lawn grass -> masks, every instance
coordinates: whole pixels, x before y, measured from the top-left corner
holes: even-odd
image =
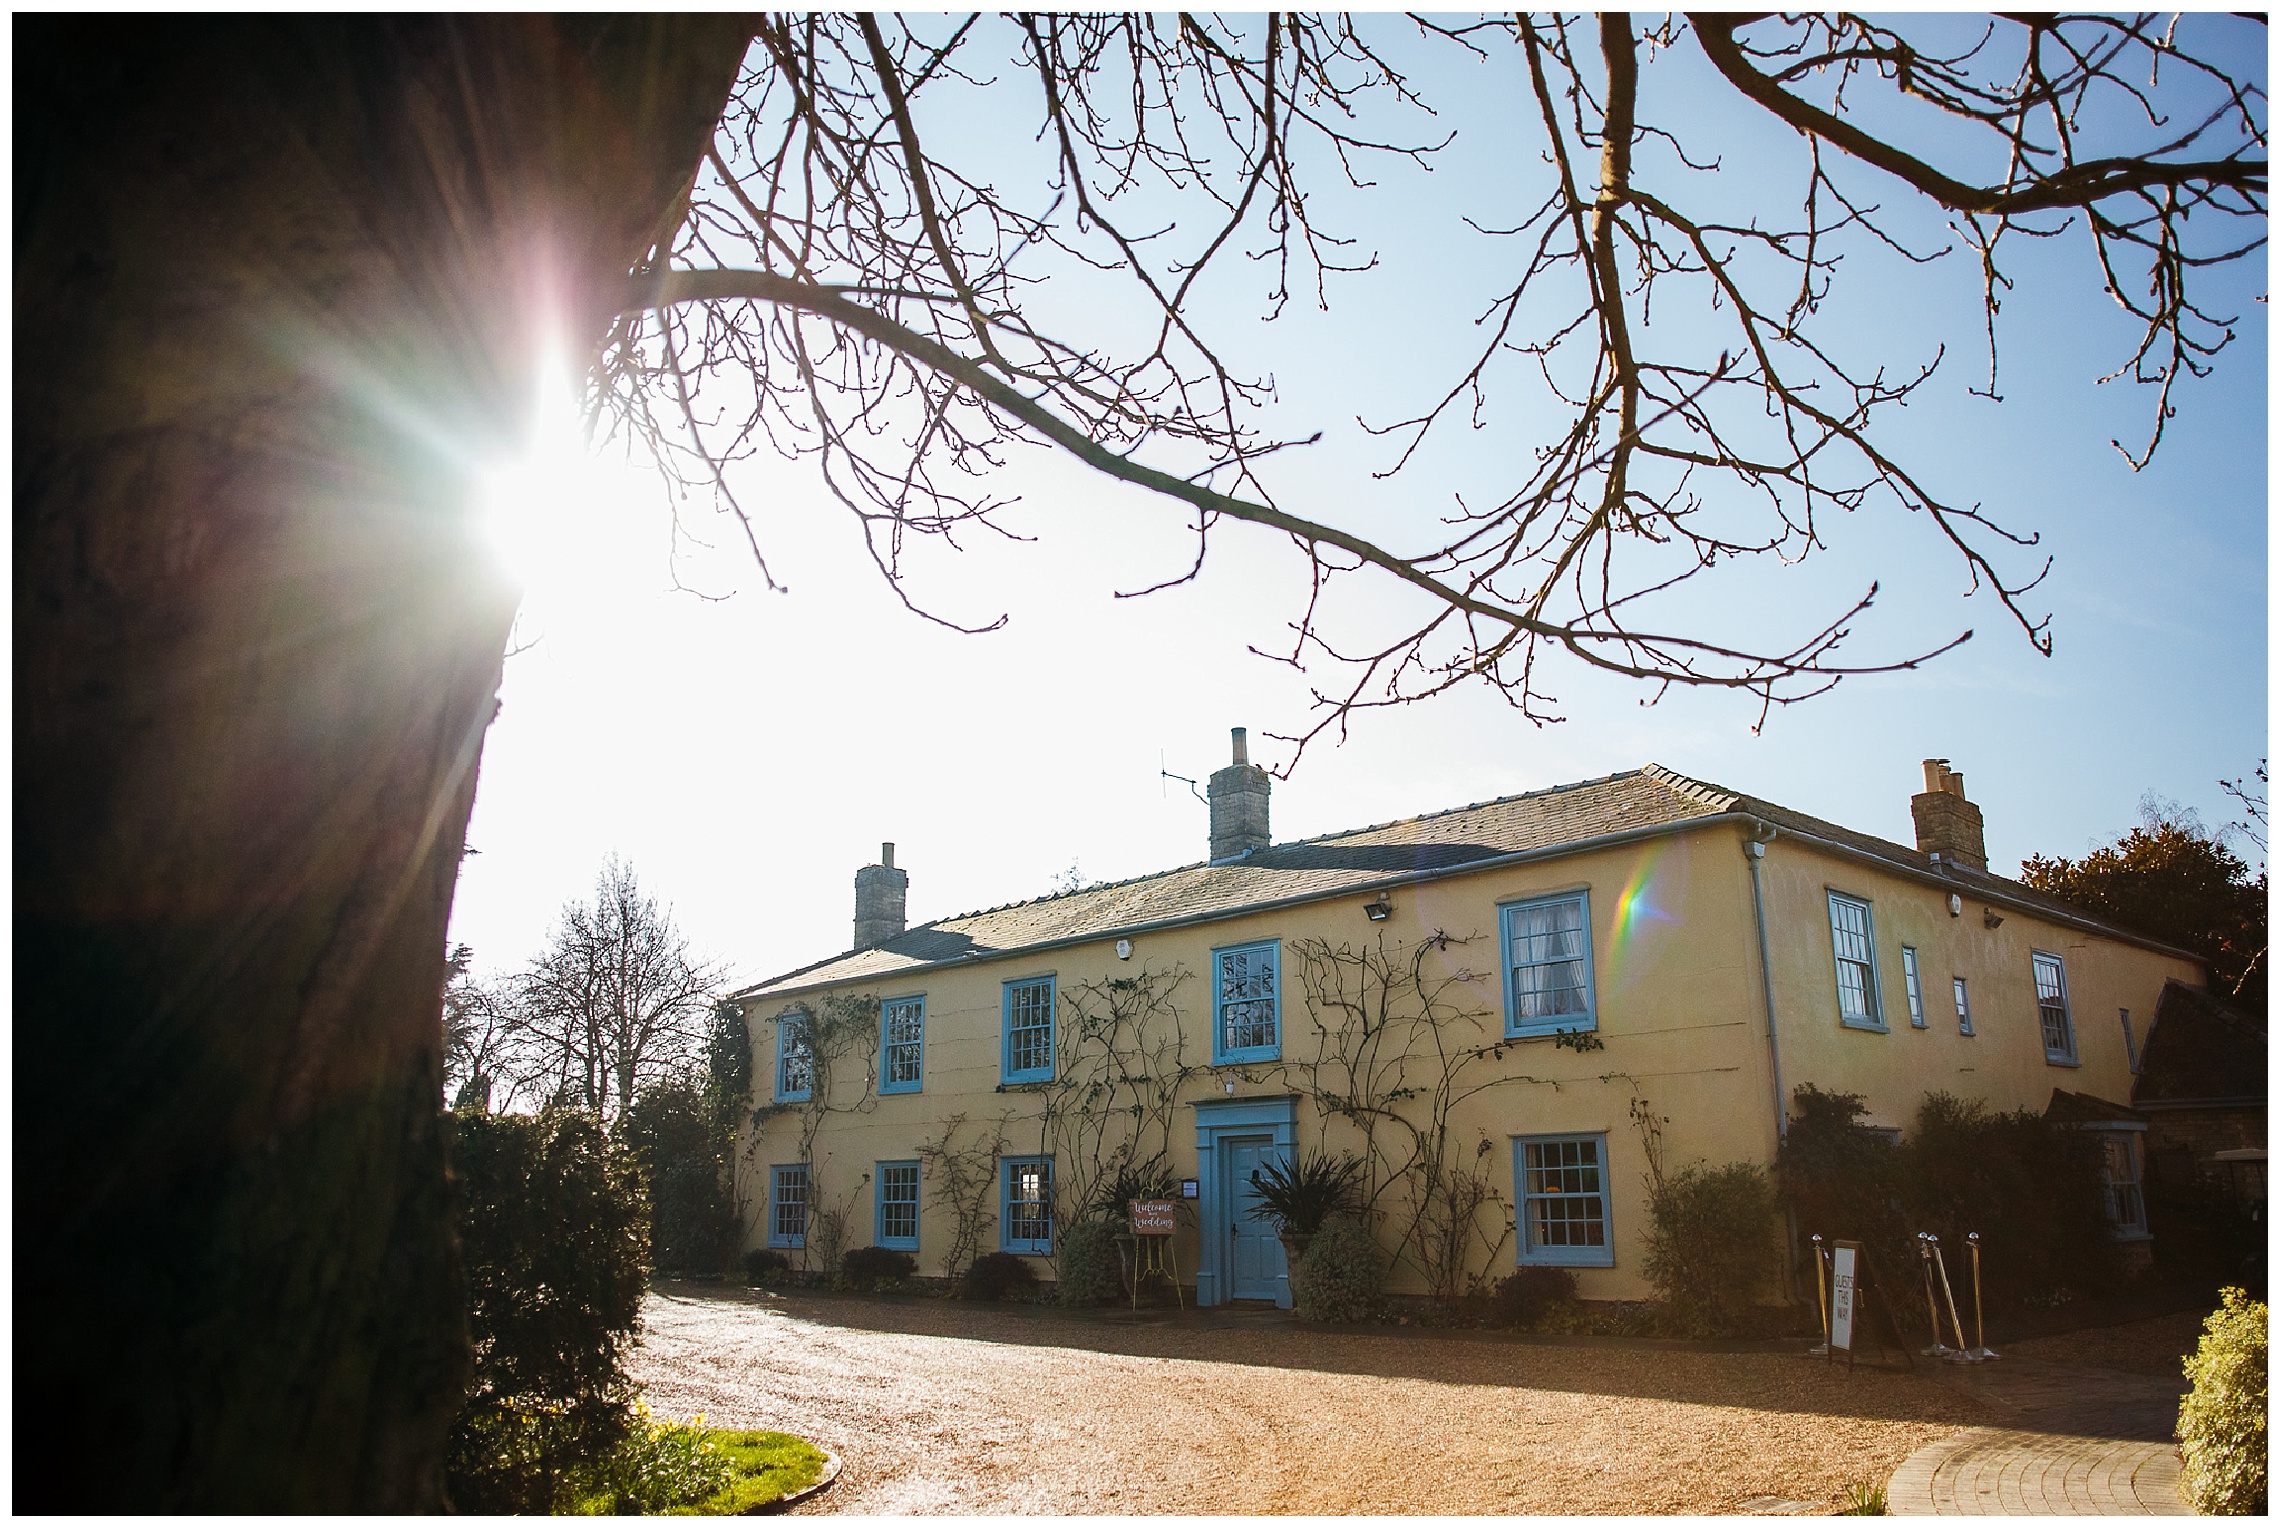
[[[806,1440],[781,1432],[710,1430],[706,1436],[735,1465],[740,1477],[734,1484],[699,1504],[668,1510],[685,1515],[731,1515],[744,1513],[809,1487],[821,1479],[828,1462],[827,1455]]]
[[[806,1440],[779,1432],[704,1428],[701,1416],[688,1425],[650,1422],[645,1414],[634,1435],[610,1456],[585,1470],[566,1511],[576,1515],[743,1515],[811,1486],[822,1478],[828,1456]]]

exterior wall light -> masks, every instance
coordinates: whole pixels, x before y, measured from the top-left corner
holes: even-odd
[[[1364,905],[1365,916],[1372,922],[1382,922],[1389,918],[1391,910],[1389,893],[1381,892],[1376,898]]]
[[[1993,930],[2000,927],[2005,920],[1991,908],[1983,908],[1983,922],[1986,929]]]

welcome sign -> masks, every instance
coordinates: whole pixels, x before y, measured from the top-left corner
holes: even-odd
[[[1129,1203],[1129,1218],[1132,1235],[1140,1236],[1154,1235],[1169,1236],[1176,1233],[1176,1200],[1134,1200]]]

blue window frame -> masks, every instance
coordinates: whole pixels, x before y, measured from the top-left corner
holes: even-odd
[[[1054,1068],[1053,1043],[1055,996],[1055,978],[1048,976],[1006,982],[1003,989],[1003,1044],[1001,1061],[1002,1081],[1009,1083],[1051,1080]]]
[[[2055,954],[2035,950],[2032,954],[2033,972],[2041,1032],[2047,1060],[2051,1065],[2079,1065],[2068,1001],[2063,959]]]
[[[1518,1263],[1578,1266],[1610,1266],[1614,1263],[1604,1133],[1514,1138],[1515,1203],[1518,1207],[1517,1259]]]
[[[1845,1026],[1882,1032],[1886,1030],[1880,1003],[1871,907],[1867,901],[1830,890],[1828,896],[1840,1023]]]
[[[1903,945],[1901,951],[1907,999],[1911,1026],[1920,1030],[1928,1027],[1924,1001],[1918,952],[1914,947]]]
[[[771,1169],[771,1189],[767,1240],[771,1247],[804,1248],[807,1227],[809,1194],[809,1169],[806,1164],[775,1165]]]
[[[1280,1017],[1279,941],[1268,940],[1212,951],[1214,1023],[1213,1028],[1213,1060],[1215,1065],[1279,1059]]]
[[[777,1051],[775,1071],[775,1099],[780,1102],[808,1101],[811,1097],[814,1077],[814,1067],[810,1033],[811,1016],[803,1012],[789,1012],[778,1017],[777,1024]]]
[[[1052,1157],[1005,1158],[1001,1165],[1001,1250],[1018,1254],[1051,1255],[1053,1242],[1052,1195],[1053,1167]]]
[[[1588,892],[1576,892],[1503,905],[1500,910],[1505,999],[1505,1033],[1510,1038],[1596,1029],[1596,1017]]]
[[[882,1094],[921,1092],[923,1076],[924,997],[920,995],[887,1000],[881,1004],[881,1059],[879,1088]]]
[[[919,1210],[920,1164],[916,1161],[878,1162],[876,1178],[875,1242],[877,1246],[916,1252],[919,1244]]]

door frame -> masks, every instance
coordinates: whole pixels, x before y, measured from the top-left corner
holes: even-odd
[[[1233,1209],[1223,1178],[1225,1174],[1219,1144],[1225,1138],[1267,1135],[1288,1160],[1295,1154],[1296,1096],[1290,1095],[1224,1100],[1196,1100],[1199,1195],[1199,1265],[1195,1281],[1198,1306],[1222,1305],[1230,1300],[1232,1241],[1228,1228]],[[1275,1296],[1277,1307],[1288,1309],[1293,1303],[1287,1266]]]

